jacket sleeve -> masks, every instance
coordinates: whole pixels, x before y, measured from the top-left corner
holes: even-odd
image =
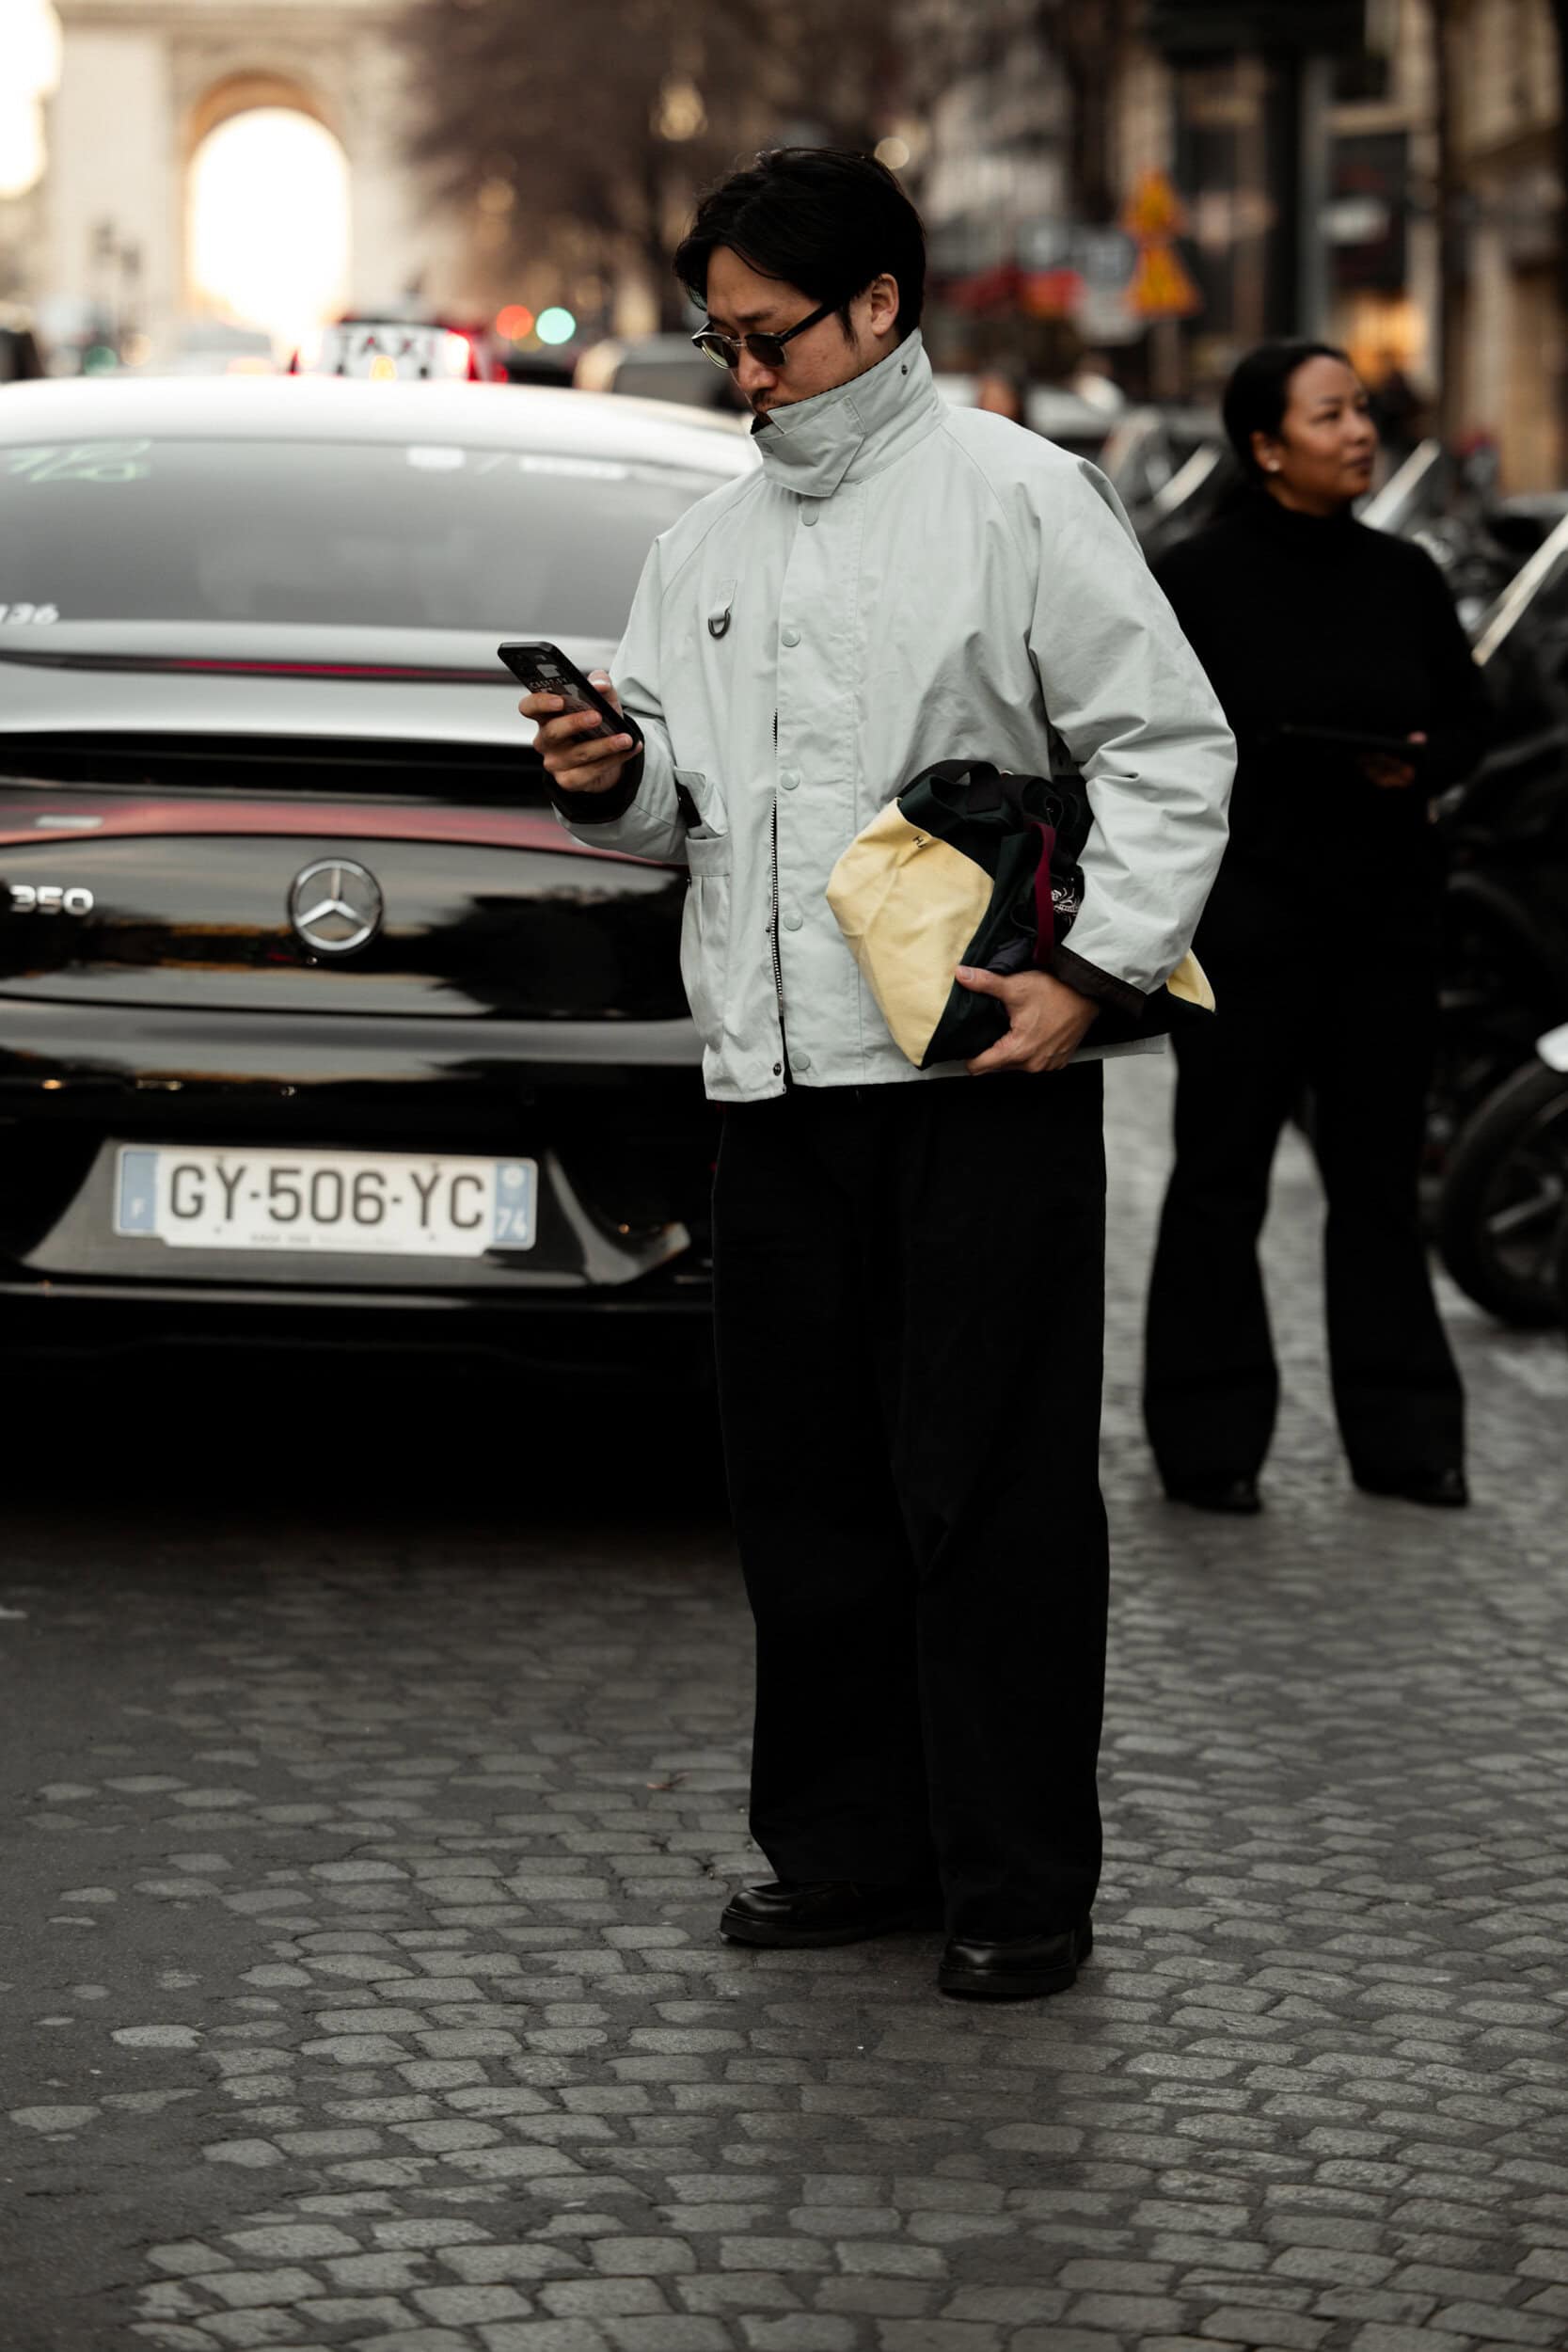
[[[1035,516],[1037,586],[1029,644],[1049,722],[1081,771],[1095,820],[1082,857],[1084,899],[1068,939],[1053,956],[1053,967],[1068,983],[1133,1012],[1164,982],[1188,950],[1226,845],[1227,806],[1235,762],[1234,739],[1210,683],[1154,580],[1112,486],[1097,469],[1083,461],[1052,474]]]
[[[686,864],[686,831],[677,802],[673,757],[660,693],[662,591],[660,548],[657,540],[645,562],[625,633],[610,668],[623,709],[637,721],[644,738],[641,755],[628,762],[616,787],[605,793],[575,792],[552,787],[552,802],[560,820],[570,834],[591,847],[618,849],[649,860]]]

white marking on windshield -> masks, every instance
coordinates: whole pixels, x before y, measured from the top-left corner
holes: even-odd
[[[524,472],[602,480],[623,481],[628,478],[630,469],[627,466],[610,461],[556,454],[525,454],[518,459],[519,469]]]
[[[145,462],[153,444],[148,439],[134,441],[97,441],[70,446],[51,445],[14,448],[4,453],[7,475],[32,485],[63,481],[90,481],[104,484],[117,484],[146,479],[151,472],[150,463]]]

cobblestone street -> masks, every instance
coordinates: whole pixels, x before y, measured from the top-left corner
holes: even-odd
[[[934,1935],[800,1956],[728,1948],[715,1935],[722,1889],[752,1867],[744,1827],[750,1629],[700,1424],[632,1384],[583,1408],[430,1367],[166,1374],[144,1363],[49,1379],[37,1393],[53,1435],[10,1470],[0,1609],[7,1726],[0,2352],[1433,2352],[1568,2344],[1568,1747],[1567,1359],[1560,1336],[1501,1333],[1444,1290],[1471,1394],[1473,1511],[1432,1514],[1351,1490],[1328,1417],[1316,1292],[1317,1199],[1297,1141],[1283,1160],[1268,1248],[1289,1400],[1256,1523],[1176,1512],[1161,1499],[1136,1420],[1142,1288],[1163,1169],[1167,1073],[1136,1063],[1112,1072],[1112,1317],[1105,1469],[1116,1548],[1103,1883],[1093,1959],[1075,1990],[1048,2003],[977,2009],[937,1998]]]

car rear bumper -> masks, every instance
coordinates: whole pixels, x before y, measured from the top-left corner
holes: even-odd
[[[498,1359],[538,1372],[562,1375],[648,1372],[663,1382],[707,1385],[712,1370],[711,1321],[705,1279],[657,1296],[615,1295],[526,1295],[499,1302],[467,1295],[410,1297],[405,1294],[336,1291],[325,1285],[262,1293],[245,1286],[0,1282],[0,1373],[14,1374],[37,1359],[112,1359],[174,1351],[192,1355],[309,1351],[383,1359],[390,1353]]]
[[[557,1084],[600,1084],[626,1072],[701,1069],[701,1044],[689,1021],[516,1021],[495,1018],[295,1015],[275,1020],[245,1013],[40,1001],[9,997],[0,1000],[0,1112],[52,1082],[54,1088],[200,1086],[279,1088],[362,1083],[425,1084],[497,1075],[515,1082],[538,1075]]]
[[[423,1344],[499,1345],[542,1362],[579,1360],[588,1343],[572,1327],[610,1320],[630,1338],[633,1327],[699,1324],[708,1297],[708,1203],[717,1120],[703,1095],[689,1025],[326,1017],[271,1024],[236,1015],[17,1004],[0,1006],[0,1347],[140,1324],[142,1337],[261,1337],[269,1320],[294,1327],[309,1313],[314,1337],[347,1337],[355,1323]],[[534,1244],[462,1259],[184,1248],[116,1231],[116,1169],[124,1148],[528,1156],[538,1164],[538,1213]]]

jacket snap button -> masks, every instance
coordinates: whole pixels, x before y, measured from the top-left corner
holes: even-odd
[[[815,527],[819,518],[817,510],[813,506],[809,506],[804,509],[801,517],[804,527]]]
[[[803,1071],[809,1069],[811,1065],[811,1057],[809,1053],[803,1052],[794,1052],[790,1057],[792,1065],[797,1071]]]
[[[800,633],[797,628],[787,628],[782,631],[782,642],[787,647],[794,647],[800,644]]]
[[[792,931],[799,930],[802,926],[803,917],[798,913],[793,911],[785,914],[784,918],[784,928]]]
[[[793,771],[783,771],[780,776],[779,781],[782,787],[786,790],[793,790],[797,788],[800,781],[799,775]]]

